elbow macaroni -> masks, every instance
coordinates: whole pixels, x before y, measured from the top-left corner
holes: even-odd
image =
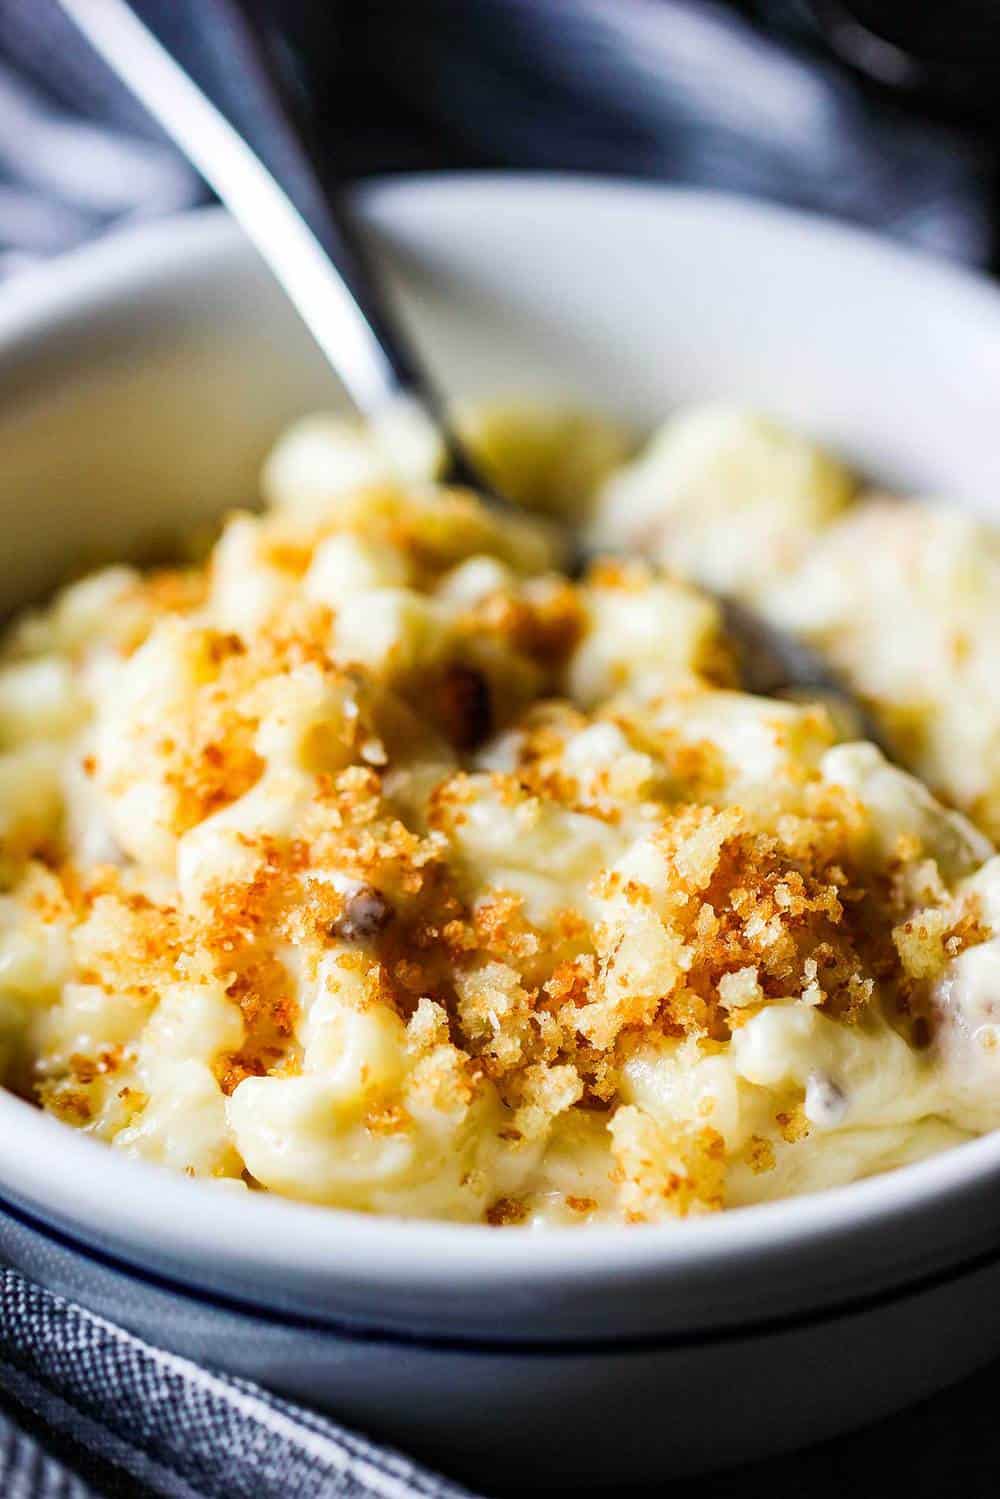
[[[968,524],[854,500],[852,481],[832,461],[753,418],[710,410],[677,421],[631,464],[623,434],[580,417],[508,409],[465,417],[469,437],[510,492],[556,513],[586,506],[593,538],[650,547],[682,573],[746,593],[827,646],[910,748],[913,767],[981,822],[983,832],[866,744],[844,743],[824,707],[746,696],[714,602],[695,587],[638,562],[603,561],[571,584],[546,522],[498,516],[434,481],[440,459],[428,435],[403,421],[378,434],[330,417],[301,424],[266,466],[267,511],[228,519],[206,567],[142,575],[116,567],[74,585],[11,630],[0,658],[0,1061],[8,1084],[115,1149],[203,1177],[366,1212],[509,1224],[657,1221],[819,1188],[911,1161],[995,1125],[999,1114],[1000,860],[993,858],[987,699],[957,739],[958,697],[980,673],[992,604],[992,545],[973,545]],[[879,588],[892,600],[883,655],[874,649],[876,606],[848,555],[866,526],[885,529]],[[961,670],[921,674],[920,715],[914,706],[918,651]],[[907,634],[903,614],[929,598],[919,632]],[[901,565],[902,547],[923,560],[917,581]]]

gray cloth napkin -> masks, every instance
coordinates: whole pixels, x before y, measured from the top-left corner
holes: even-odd
[[[297,68],[334,172],[341,177],[407,165],[499,164],[618,173],[750,193],[868,225],[941,254],[983,265],[997,258],[997,143],[878,97],[792,25],[802,0],[759,0],[750,8],[771,27],[754,22],[731,0],[395,0],[263,0],[297,41]],[[205,188],[51,0],[0,0],[0,273],[89,239],[107,227],[187,207],[205,197]],[[176,2],[178,32],[195,54],[222,31],[212,0]],[[133,0],[162,13],[172,0]],[[185,17],[198,16],[198,34],[187,37]]]
[[[906,106],[904,98],[885,90],[876,96],[852,71],[840,65],[805,23],[793,30],[793,17],[823,7],[785,0],[553,0],[364,0],[356,49],[373,59],[373,69],[428,120],[495,160],[545,169],[598,171],[722,189],[770,199],[878,229],[938,254],[987,265],[996,250],[992,184],[996,171],[996,142]],[[1000,36],[1000,16],[990,34]]]
[[[276,1397],[250,1383],[205,1370],[189,1360],[161,1350],[6,1268],[0,1271],[0,1390],[13,1418],[0,1418],[0,1494],[5,1499],[89,1499],[96,1494],[161,1495],[173,1499],[470,1499],[469,1492],[318,1415]],[[47,1435],[45,1445],[23,1428],[26,1423]],[[53,1440],[61,1456],[45,1450]]]
[[[50,0],[0,0],[0,275],[13,272],[42,258],[84,243],[115,224],[124,224],[188,208],[207,196],[195,173],[158,134],[102,63],[91,55],[71,22]]]

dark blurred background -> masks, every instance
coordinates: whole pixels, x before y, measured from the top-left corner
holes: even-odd
[[[1000,271],[1000,0],[270,0],[272,14],[335,171],[343,177],[431,168],[509,166],[594,171],[718,187],[777,200],[876,227],[938,253]],[[110,224],[184,207],[206,196],[196,180],[82,44],[50,0],[0,0],[0,272],[10,272],[100,232]],[[173,0],[179,23],[209,29],[214,0]]]

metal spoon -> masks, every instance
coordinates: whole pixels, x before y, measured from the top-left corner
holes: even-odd
[[[297,100],[260,0],[139,0],[58,0],[63,9],[210,184],[273,271],[360,411],[373,419],[402,399],[415,405],[441,436],[445,452],[445,481],[471,486],[490,504],[514,513],[518,509],[494,488],[472,460],[448,420],[443,402],[388,307],[369,259],[298,120]],[[734,600],[722,599],[726,625],[743,648],[745,683],[750,690],[773,693],[788,689],[838,698],[848,707],[866,736],[880,742],[870,716],[817,654]],[[575,548],[577,569],[583,555]]]
[[[251,0],[171,0],[59,0],[66,13],[212,187],[275,274],[357,407],[367,418],[376,418],[402,399],[417,405],[444,440],[447,481],[470,484],[494,504],[515,507],[492,491],[449,424],[444,404],[388,306],[370,261],[326,175],[303,125],[291,75],[282,64],[278,38],[268,30],[266,7]]]

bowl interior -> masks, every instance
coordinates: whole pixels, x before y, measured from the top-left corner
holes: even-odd
[[[401,180],[364,189],[357,202],[376,239],[393,294],[444,390],[453,397],[522,393],[577,399],[646,426],[681,400],[719,396],[751,403],[828,442],[882,482],[944,494],[988,510],[1000,495],[1000,299],[985,282],[860,234],[720,196],[568,179],[487,175]],[[0,607],[15,605],[96,560],[163,549],[164,538],[232,505],[253,503],[261,459],[281,427],[297,414],[340,399],[339,387],[281,292],[221,213],[210,211],[115,238],[16,282],[0,301],[5,558]]]

